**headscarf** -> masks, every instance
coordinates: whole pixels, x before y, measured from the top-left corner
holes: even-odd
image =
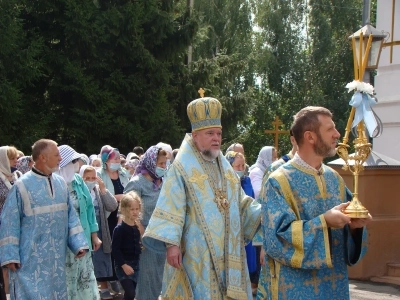
[[[238,153],[239,152],[232,151],[228,151],[225,156],[225,157],[228,161],[230,164],[231,165],[233,164],[236,157]]]
[[[71,162],[76,159],[79,159],[81,156],[81,154],[77,153],[73,148],[68,145],[62,145],[57,147],[60,153],[62,159],[60,163],[60,168],[62,168],[66,166]]]
[[[83,178],[84,177],[84,173],[86,169],[87,168],[89,167],[94,168],[93,166],[87,165],[82,165],[79,171],[79,175]],[[96,170],[93,171],[96,173]]]
[[[90,160],[89,160],[88,156],[82,153],[79,155],[81,155],[80,159],[84,162],[84,165],[88,165],[90,164]]]
[[[250,171],[256,167],[257,167],[264,173],[268,167],[272,164],[272,157],[274,149],[274,147],[270,146],[265,146],[260,150],[256,163],[252,165],[249,169],[249,171]]]
[[[87,168],[89,167],[93,168],[92,166],[88,165],[82,165],[79,171],[79,175],[83,178],[84,177],[84,173]],[[95,193],[93,189],[89,189],[89,191],[91,195],[92,201],[94,201],[96,197]],[[96,173],[95,169],[94,172]]]
[[[59,171],[56,172],[57,174],[63,177],[67,184],[71,183],[74,179],[75,173],[75,167],[72,163],[73,160],[81,158],[81,154],[77,153],[73,148],[67,145],[62,145],[57,147],[60,153],[62,159],[60,163],[60,167]]]
[[[125,167],[128,167],[136,169],[136,168],[139,164],[140,160],[139,162],[139,159],[132,159],[130,160],[125,163]]]
[[[156,173],[157,163],[158,153],[161,148],[156,146],[151,146],[144,154],[141,158],[138,166],[137,167],[134,175],[141,174],[149,174],[153,179],[157,179]]]
[[[20,157],[17,162],[16,168],[23,174],[27,173],[31,169],[29,165],[29,164],[32,160],[33,159],[29,156],[22,156],[24,157]]]
[[[138,155],[132,152],[131,152],[127,154],[126,160],[127,162],[133,159],[138,159],[138,160],[140,159]]]
[[[106,145],[102,147],[100,152],[100,156],[102,163],[103,169],[106,169],[106,162],[110,159],[121,156],[120,155],[119,150],[116,148],[114,148],[109,145]]]
[[[10,166],[10,162],[7,154],[8,146],[3,146],[1,147],[0,148],[0,172],[2,173],[7,177],[12,177],[12,174]]]
[[[141,158],[138,165],[135,170],[134,176],[135,176],[139,174],[145,175],[143,174],[149,174],[153,180],[154,185],[154,189],[156,190],[160,187],[157,184],[157,179],[162,179],[156,175],[158,152],[162,149],[159,147],[155,146],[151,146],[144,154]]]
[[[99,158],[97,154],[93,154],[89,156],[89,163],[90,165],[95,158]]]

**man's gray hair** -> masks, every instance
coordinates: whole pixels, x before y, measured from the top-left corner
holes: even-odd
[[[49,145],[53,144],[57,146],[57,144],[55,141],[48,139],[40,139],[33,144],[32,149],[32,160],[35,161],[38,159],[39,155],[46,151]]]

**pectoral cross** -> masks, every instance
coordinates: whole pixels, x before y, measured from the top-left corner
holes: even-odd
[[[291,132],[287,130],[279,130],[279,126],[283,125],[283,123],[279,118],[278,116],[275,116],[275,120],[271,123],[275,126],[274,130],[265,130],[264,132],[267,134],[275,134],[275,138],[274,145],[275,148],[278,152],[278,140],[279,134],[288,134]]]
[[[216,191],[216,196],[214,200],[215,204],[216,202],[218,207],[221,211],[221,209],[226,210],[229,208],[230,204],[226,197],[225,193],[220,189]]]

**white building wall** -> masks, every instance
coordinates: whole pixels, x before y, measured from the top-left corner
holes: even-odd
[[[400,44],[392,47],[392,62],[390,59],[391,47],[387,46],[382,50],[377,75],[375,78],[375,89],[379,103],[373,107],[375,111],[381,119],[383,123],[383,133],[380,137],[373,140],[373,150],[400,161]],[[376,28],[390,34],[386,42],[396,41],[400,42],[400,0],[378,0],[377,7],[377,21]],[[394,19],[392,23],[393,2],[395,7],[394,12]],[[392,27],[394,28],[392,33]]]

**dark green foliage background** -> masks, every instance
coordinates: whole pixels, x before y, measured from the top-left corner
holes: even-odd
[[[96,1],[64,0],[53,1],[9,0],[0,2],[0,145],[14,145],[28,153],[33,142],[42,137],[54,139],[60,144],[68,144],[85,153],[98,153],[102,145],[109,144],[127,154],[136,144],[146,148],[160,141],[170,143],[175,148],[179,147],[184,134],[191,130],[185,111],[188,103],[198,97],[197,90],[202,86],[206,91],[206,95],[218,98],[223,105],[224,148],[233,142],[243,142],[250,163],[254,162],[261,147],[273,144],[273,137],[264,134],[264,129],[272,129],[271,123],[277,114],[289,128],[293,114],[306,105],[320,105],[332,109],[338,129],[343,132],[349,110],[348,102],[350,98],[344,87],[353,78],[352,54],[346,37],[361,27],[361,1],[330,0],[249,0],[232,1],[224,0],[195,0],[192,14],[185,0],[138,0]],[[282,154],[290,149],[288,138],[281,137],[279,146]],[[193,45],[193,60],[187,63],[188,45]],[[377,2],[373,1],[373,13]]]

